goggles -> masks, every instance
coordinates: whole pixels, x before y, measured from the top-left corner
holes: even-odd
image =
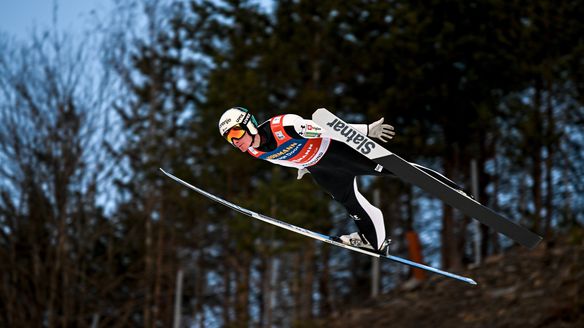
[[[230,129],[226,132],[225,132],[223,136],[228,142],[233,144],[233,141],[241,138],[245,135],[246,131],[241,126],[237,125],[235,125]]]

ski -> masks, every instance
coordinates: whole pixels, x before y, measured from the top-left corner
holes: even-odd
[[[389,260],[435,273],[474,285],[478,285],[473,279],[461,276],[419,263],[415,262],[399,257],[387,254],[382,254],[348,245],[335,241],[333,237],[302,228],[276,219],[247,209],[225,200],[186,182],[160,168],[164,174],[173,180],[207,197],[212,200],[243,214],[256,219],[273,225],[323,242],[364,254],[374,257],[381,258],[385,258]]]
[[[337,140],[342,140],[351,147],[378,164],[377,170],[387,169],[404,181],[416,185],[431,194],[453,207],[458,209],[467,215],[476,219],[482,223],[507,236],[517,242],[529,248],[533,248],[541,241],[542,237],[528,230],[498,213],[470,198],[462,194],[417,168],[351,127],[342,120],[322,107],[313,113],[312,119]]]

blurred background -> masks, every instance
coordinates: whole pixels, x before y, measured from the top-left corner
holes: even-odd
[[[322,326],[479,327],[581,327],[584,323],[584,196],[584,2],[571,0],[489,1],[296,0],[268,1],[113,0],[109,1],[13,1],[0,4],[0,310],[0,327],[318,327]],[[309,175],[297,182],[295,170],[277,167],[238,152],[218,135],[217,122],[224,109],[245,106],[261,121],[278,114],[295,113],[309,119],[313,111],[323,106],[352,123],[370,123],[382,117],[395,126],[397,135],[386,147],[405,159],[431,167],[467,188],[484,204],[545,237],[537,249],[529,251],[397,178],[361,178],[362,192],[383,210],[394,254],[476,278],[477,288],[393,263],[372,261],[369,257],[323,244],[242,216],[162,177],[160,167],[214,194],[245,207],[330,236],[351,232],[356,228],[343,209],[314,183]]]

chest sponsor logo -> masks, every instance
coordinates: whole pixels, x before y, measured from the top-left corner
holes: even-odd
[[[280,131],[276,131],[276,136],[279,140],[283,140],[285,138],[284,134]]]
[[[302,148],[304,144],[295,142],[288,145],[281,149],[280,148],[276,150],[277,151],[267,156],[266,159],[279,160],[287,160],[292,157],[296,155]]]
[[[312,158],[310,157],[314,156],[314,151],[313,153],[314,146],[313,144],[309,144],[303,151],[303,155],[299,158],[293,160],[293,162],[298,163],[303,163],[308,158]]]

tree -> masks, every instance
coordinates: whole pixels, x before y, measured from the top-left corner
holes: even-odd
[[[99,286],[93,274],[96,269],[105,275],[109,273],[109,262],[99,254],[111,231],[102,206],[108,205],[99,201],[101,185],[106,182],[109,167],[105,162],[100,146],[108,126],[106,107],[107,84],[97,68],[90,66],[92,37],[78,44],[68,35],[48,28],[41,33],[33,33],[31,41],[26,43],[12,40],[2,34],[0,41],[3,50],[0,54],[0,157],[2,161],[0,192],[0,260],[2,264],[0,292],[0,304],[4,310],[1,319],[5,326],[88,326],[91,316],[100,311]],[[88,72],[92,72],[96,78],[91,78]]]

